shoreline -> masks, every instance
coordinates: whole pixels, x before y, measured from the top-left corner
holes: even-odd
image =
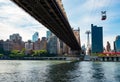
[[[0,60],[59,60],[72,61],[82,61],[80,57],[25,57],[23,58],[0,58]]]
[[[10,58],[8,57],[4,58],[0,58],[0,60],[58,60],[71,61],[86,61],[90,62],[88,61],[99,62],[120,62],[120,56],[118,57],[114,56],[116,57],[91,57],[93,56],[90,57],[87,59],[86,60],[84,56],[84,58],[78,57],[31,57],[17,58]]]

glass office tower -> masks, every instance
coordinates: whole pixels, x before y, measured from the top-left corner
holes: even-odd
[[[101,27],[93,26],[93,24],[91,24],[91,33],[92,47],[92,53],[99,53],[103,52],[103,28]]]
[[[116,38],[116,40],[114,42],[114,47],[116,48],[114,48],[116,52],[120,52],[120,36],[119,34]]]
[[[39,33],[37,32],[35,32],[32,37],[32,41],[34,42],[38,41],[39,35]]]

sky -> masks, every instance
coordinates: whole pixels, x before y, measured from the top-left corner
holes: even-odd
[[[84,33],[88,30],[92,31],[91,30],[91,24],[104,27],[103,28],[103,39],[104,45],[105,47],[108,40],[111,44],[112,49],[113,47],[113,42],[118,34],[119,36],[120,34],[120,0],[62,0],[69,22],[72,28],[77,29],[79,26],[80,28],[80,35],[81,43],[82,45],[87,43],[87,35]],[[14,33],[19,33],[22,37],[23,41],[31,40],[32,39],[32,35],[36,32],[39,32],[39,38],[44,37],[46,36],[46,32],[48,29],[41,24],[32,17],[22,9],[20,8],[15,4],[9,0],[0,0],[0,39],[7,40],[5,39],[9,39],[9,35],[11,35]],[[103,21],[101,19],[101,11],[106,11],[107,19]]]

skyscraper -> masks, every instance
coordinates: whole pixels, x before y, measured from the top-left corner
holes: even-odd
[[[109,42],[110,41],[107,41],[106,50],[106,52],[110,52],[111,50],[111,46]]]
[[[3,53],[3,49],[4,51],[3,47],[4,41],[2,40],[0,40],[0,53]]]
[[[19,42],[17,41],[22,41],[22,37],[18,34],[14,34],[10,35],[10,41]]]
[[[114,42],[114,47],[116,48],[114,48],[116,52],[120,52],[120,36],[119,34],[116,38],[116,40]]]
[[[93,26],[93,24],[91,24],[91,33],[92,47],[92,53],[98,53],[103,52],[103,28],[101,27]]]
[[[78,26],[78,29],[72,29],[75,37],[79,45],[80,46],[81,46],[80,37],[80,28]],[[78,54],[78,56],[81,51],[75,50],[70,50],[70,47],[68,47],[68,52],[72,55]]]
[[[25,53],[26,55],[30,55],[32,50],[33,50],[34,45],[32,41],[31,43],[31,40],[28,40],[28,42],[25,42],[25,51],[26,49]]]
[[[4,51],[11,51],[13,47],[12,41],[8,40],[7,40],[3,43],[3,47]]]
[[[51,31],[47,31],[47,36],[46,34],[47,38],[48,39],[52,36],[52,32]]]
[[[35,32],[32,37],[32,41],[34,42],[38,41],[39,35],[39,33],[37,32]]]
[[[42,40],[40,42],[40,49],[42,50],[46,50],[47,48],[47,41],[46,37],[42,37]]]
[[[59,51],[60,47],[59,49],[60,45],[60,42],[58,38],[56,37],[58,36],[53,35],[48,39],[47,44],[47,49],[50,54],[59,54]]]
[[[25,49],[28,50],[33,50],[33,42],[30,41],[32,40],[27,40],[29,41],[25,43]]]
[[[75,36],[80,46],[81,46],[80,41],[80,28],[78,27],[79,28],[74,30],[73,28],[74,37]]]
[[[34,42],[34,50],[40,50],[40,46],[41,44],[40,39],[39,37],[38,41]]]
[[[10,41],[7,41],[6,44],[10,44],[12,45],[12,50],[22,50],[24,47],[24,42],[22,41],[22,37],[18,34],[14,34],[10,35]],[[9,48],[10,45],[8,45]],[[7,45],[6,45],[6,46],[7,46]]]
[[[59,54],[60,52],[60,42],[56,35],[54,35],[51,31],[47,31],[47,51],[51,54]]]

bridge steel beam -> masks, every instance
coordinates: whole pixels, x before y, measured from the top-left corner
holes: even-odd
[[[81,50],[81,49],[80,45],[75,37],[75,35],[74,35],[70,25],[67,19],[64,15],[57,2],[55,1],[57,0],[10,0],[14,2],[21,7],[33,17],[38,21],[41,23],[51,31],[60,39],[64,42],[70,47],[71,47],[72,50]]]

